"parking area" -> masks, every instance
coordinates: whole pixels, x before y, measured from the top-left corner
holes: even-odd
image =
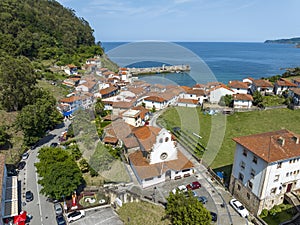
[[[204,205],[209,211],[217,213],[218,217],[216,224],[223,224],[244,225],[252,224],[245,219],[241,217],[229,204],[229,202],[233,197],[225,190],[223,186],[218,185],[216,182],[212,182],[206,175],[204,171],[200,172],[199,172],[189,177],[178,180],[171,180],[164,183],[159,184],[154,187],[150,187],[142,190],[143,196],[150,200],[151,199],[157,203],[166,202],[166,198],[173,189],[181,185],[186,185],[194,181],[198,181],[202,186],[198,189],[194,190],[197,196],[205,196],[207,199],[207,203]]]
[[[123,225],[123,223],[119,218],[118,216],[111,207],[107,207],[103,208],[94,208],[89,210],[85,210],[85,217],[78,220],[72,223],[72,224],[77,225]]]

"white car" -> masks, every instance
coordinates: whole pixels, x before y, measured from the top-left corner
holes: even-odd
[[[29,156],[29,154],[30,153],[26,152],[22,154],[22,160],[26,160]]]
[[[181,185],[176,188],[172,190],[173,194],[176,194],[176,190],[178,190],[180,192],[187,192],[187,189],[185,185]]]
[[[247,209],[236,199],[232,199],[231,201],[230,199],[230,205],[237,211],[240,216],[245,218],[249,216],[249,213]]]
[[[84,217],[85,216],[85,212],[82,210],[76,210],[78,211],[74,211],[68,214],[67,215],[67,219],[69,223],[71,223],[77,220],[79,220],[79,219]]]

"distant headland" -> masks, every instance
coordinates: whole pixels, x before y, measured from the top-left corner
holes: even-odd
[[[300,37],[293,37],[295,38],[284,39],[268,40],[267,40],[263,43],[272,43],[287,44],[295,44],[297,48],[300,48]]]

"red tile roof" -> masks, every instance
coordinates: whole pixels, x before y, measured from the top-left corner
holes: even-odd
[[[253,101],[253,97],[251,95],[247,94],[234,94],[233,96],[233,100],[240,100],[249,101]]]
[[[149,126],[144,126],[142,127],[137,127],[132,129],[133,134],[136,136],[142,146],[144,147],[145,151],[151,151],[151,150],[153,146],[156,142],[156,138],[159,133],[161,129],[161,128]]]
[[[248,84],[244,82],[235,80],[233,81],[229,81],[228,86],[231,88],[235,88],[248,89]]]
[[[60,100],[60,102],[65,103],[72,103],[79,100],[81,98],[78,96],[72,96],[70,97],[64,98]]]
[[[253,80],[253,83],[258,87],[273,87],[273,84],[267,80],[261,79],[257,80]]]
[[[106,136],[103,140],[104,143],[115,144],[119,143],[118,142],[118,139],[114,137],[112,137]]]
[[[105,95],[113,92],[118,90],[119,89],[115,86],[109,86],[109,87],[102,89],[99,91],[101,95]]]
[[[179,151],[178,150],[177,156],[177,160],[172,160],[161,163],[152,164],[150,165],[148,161],[143,156],[141,151],[137,151],[129,155],[129,159],[132,164],[137,172],[139,177],[142,179],[144,179],[158,176],[163,174],[168,170],[180,171],[185,169],[189,169],[194,167],[193,163],[189,160]]]
[[[148,96],[150,97],[147,97],[143,100],[147,101],[156,102],[162,103],[166,101],[164,98],[157,96]]]
[[[123,140],[124,145],[127,149],[139,147],[139,144],[136,138],[137,137],[129,137],[124,139]]]
[[[198,103],[198,101],[194,99],[184,99],[180,98],[182,99],[178,99],[178,103],[182,103],[191,104],[197,105]]]
[[[300,88],[291,88],[290,90],[297,95],[300,96]]]
[[[276,84],[279,86],[293,87],[297,87],[298,86],[294,83],[293,83],[290,81],[283,78],[281,78],[275,82],[277,83]]]
[[[284,129],[281,130],[252,135],[233,138],[235,142],[241,145],[268,163],[278,161],[285,160],[290,158],[299,157],[300,155],[300,146],[299,142],[300,136],[288,130]]]

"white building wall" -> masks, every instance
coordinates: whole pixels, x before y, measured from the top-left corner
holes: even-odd
[[[252,106],[252,101],[240,100],[234,100],[234,108],[251,108]]]
[[[196,108],[197,106],[198,105],[186,103],[177,103],[177,106],[185,107]]]
[[[145,108],[150,109],[154,108],[152,107],[155,106],[156,110],[160,110],[167,107],[167,105],[164,101],[164,103],[155,102],[147,101],[144,100],[145,106]]]
[[[156,143],[153,145],[153,149],[150,156],[150,164],[153,164],[168,161],[177,159],[177,149],[174,141],[172,141],[170,132],[163,128],[158,135],[156,139]],[[161,155],[164,153],[168,154],[167,155],[167,158],[163,159],[161,159]]]
[[[135,117],[124,117],[123,115],[123,120],[127,123],[135,127],[137,127],[141,126],[142,121],[141,118],[136,119]]]
[[[234,92],[234,94],[247,94],[248,93],[248,89],[235,88],[231,88]]]
[[[223,88],[219,88],[210,92],[209,101],[212,103],[218,103],[220,100],[222,96],[228,95],[232,95],[235,93],[227,89]]]
[[[288,185],[291,184],[291,190],[295,190],[300,188],[300,159],[298,158],[294,158],[292,159],[288,159],[281,162],[281,167],[279,167],[277,162],[275,163],[269,164],[268,170],[269,174],[269,176],[268,183],[264,192],[264,196],[261,197],[268,197],[272,195],[270,191],[274,188],[276,188],[276,192],[274,194],[286,193],[287,191]]]
[[[248,181],[252,182],[253,186],[252,191],[255,196],[260,197],[262,191],[263,185],[265,178],[265,168],[266,170],[268,164],[264,161],[261,159],[257,157],[257,163],[253,163],[253,158],[255,155],[251,152],[247,150],[247,156],[243,155],[243,153],[244,147],[238,144],[237,143],[232,173],[235,178],[239,179],[239,174],[241,173],[244,177],[243,181],[242,182],[244,186],[249,186]],[[243,162],[245,163],[244,170],[242,167]],[[254,178],[251,174],[252,171],[254,171]]]

